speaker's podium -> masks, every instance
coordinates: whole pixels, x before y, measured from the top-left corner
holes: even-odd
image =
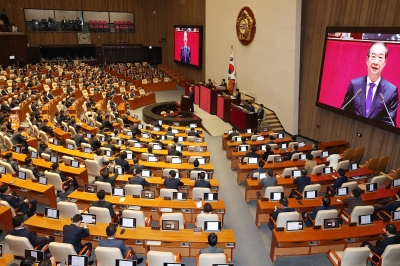
[[[182,95],[181,97],[180,106],[180,110],[183,111],[190,111],[191,103],[190,99]]]

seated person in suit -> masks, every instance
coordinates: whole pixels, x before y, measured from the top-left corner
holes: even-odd
[[[111,122],[110,121],[110,115],[108,114],[106,114],[104,120],[102,121],[102,125],[104,128],[105,129],[113,130],[113,126]]]
[[[232,129],[232,132],[228,135],[227,139],[229,140],[233,140],[231,139],[235,136],[240,136],[240,134],[234,126]]]
[[[225,80],[226,79],[222,79],[222,81],[220,85],[221,86],[227,87],[227,84]]]
[[[107,137],[106,139],[107,143],[103,145],[103,147],[111,149],[113,152],[114,154],[114,152],[119,150],[115,145],[110,142],[112,142],[112,138],[111,137]]]
[[[240,101],[241,98],[241,94],[238,88],[236,88],[235,92],[236,90],[236,96],[235,96],[237,100],[238,98]]]
[[[256,173],[266,173],[267,171],[267,169],[263,168],[265,166],[265,162],[263,160],[259,160],[258,163],[258,168],[252,171],[249,175],[250,178],[252,178],[255,172]]]
[[[293,208],[288,208],[288,199],[286,198],[282,198],[279,200],[281,207],[282,208],[277,208],[279,207],[275,206],[275,210],[271,216],[276,222],[279,214],[279,213],[286,212],[292,212],[297,211]],[[268,226],[271,230],[274,229],[274,224],[271,220],[268,224]]]
[[[270,195],[265,195],[265,191],[267,187],[274,186],[278,185],[277,184],[277,181],[275,176],[274,175],[272,170],[270,169],[266,169],[266,177],[261,179],[260,180],[258,184],[263,186],[262,188],[262,192],[264,195],[264,197],[268,197],[268,199]],[[259,161],[262,162],[264,161]]]
[[[382,206],[374,206],[374,219],[377,220],[379,219],[378,215],[384,218],[385,217],[389,216],[390,218],[392,210],[393,211],[397,211],[395,210],[400,207],[400,189],[396,194],[396,200],[392,202]]]
[[[25,199],[23,195],[18,197],[14,195],[16,194],[12,192],[10,188],[7,184],[3,184],[0,188],[0,199],[7,201],[10,206],[15,209],[16,213],[17,212],[27,213],[28,217],[31,217],[36,211],[36,200],[34,199]]]
[[[92,134],[90,140],[89,139],[89,144],[90,144],[94,152],[95,151],[97,150],[100,149],[101,145],[101,143],[96,135],[97,134]]]
[[[119,165],[124,168],[124,170],[126,173],[129,169],[129,164],[126,160],[127,156],[127,152],[123,151],[120,154],[120,158],[115,158],[115,165]]]
[[[337,171],[339,177],[337,177],[333,176],[333,177],[335,180],[334,184],[331,186],[327,186],[326,190],[326,194],[331,194],[336,195],[336,189],[341,187],[344,183],[348,182],[348,178],[345,175],[345,170],[341,168],[340,167]]]
[[[184,184],[185,183],[181,182],[179,178],[176,178],[176,172],[173,170],[172,169],[169,173],[169,177],[164,180],[164,186],[169,189],[174,189],[179,190],[179,186],[183,186]]]
[[[81,240],[90,236],[90,231],[89,231],[87,222],[82,223],[83,218],[81,214],[75,214],[72,219],[72,224],[63,226],[63,243],[67,243],[72,245],[74,248],[76,253],[79,254],[80,252],[83,248],[87,248],[90,252],[88,253],[91,253],[92,249],[92,243],[88,242],[82,245]],[[92,260],[91,262],[90,260],[89,265],[93,264]]]
[[[176,150],[176,145],[174,144],[172,144],[170,149],[168,151],[168,155],[178,156],[182,156],[182,153],[180,151]]]
[[[342,202],[348,206],[348,209],[345,211],[349,214],[351,214],[353,210],[356,206],[361,206],[363,205],[362,200],[360,197],[361,191],[356,188],[352,190],[351,194],[352,195],[342,201]]]
[[[168,136],[175,136],[175,133],[172,132],[172,128],[170,127],[168,127],[167,132],[165,135]]]
[[[209,203],[205,203],[203,207],[203,211],[200,213],[205,214],[212,214],[213,209],[211,204]]]
[[[102,170],[101,177],[97,180],[101,182],[106,182],[110,184],[112,186],[110,187],[115,187],[115,181],[118,176],[117,172],[116,174],[115,172],[113,176],[110,176],[111,172],[110,174],[109,169],[107,166],[103,171]]]
[[[397,244],[399,244],[400,242],[399,236],[396,236],[396,231],[397,233],[396,226],[393,224],[388,224],[381,230],[383,230],[385,238],[382,240],[377,240],[375,246],[371,243],[367,241],[364,241],[361,246],[361,247],[365,247],[366,246],[372,251],[379,255],[382,255],[388,245]],[[380,260],[375,256],[373,256],[372,259],[377,262]]]
[[[293,155],[293,154],[298,153],[298,145],[296,144],[294,145],[293,146],[293,150],[288,154],[286,159],[289,160],[291,160]]]
[[[216,234],[214,233],[210,233],[208,236],[208,247],[206,248],[200,249],[200,250],[199,254],[212,253],[224,253],[223,249],[222,248],[218,248],[216,247],[218,240],[218,238]]]
[[[269,155],[271,155],[275,153],[271,150],[271,146],[267,144],[266,146],[266,150],[263,155],[262,158],[262,160],[267,161]]]
[[[28,145],[25,137],[22,136],[22,133],[25,129],[21,127],[19,127],[17,131],[12,136],[11,140],[14,145],[23,145],[25,148],[26,153],[28,150]]]
[[[117,229],[115,225],[111,224],[112,225],[107,226],[106,231],[107,239],[104,239],[99,242],[99,246],[104,247],[112,247],[119,248],[121,252],[123,258],[125,258],[125,257],[128,252],[128,250],[131,250],[133,255],[133,260],[137,260],[137,264],[141,264],[143,262],[143,258],[138,258],[135,253],[132,247],[126,247],[123,241],[124,240],[115,239]]]
[[[6,163],[10,164],[14,171],[17,172],[19,171],[19,167],[17,161],[14,160],[13,155],[11,152],[9,152],[5,154],[4,157]]]
[[[135,184],[142,185],[143,190],[145,186],[149,186],[149,184],[146,179],[142,177],[142,170],[141,168],[137,168],[135,171],[135,175],[134,177],[129,179],[129,184]]]
[[[193,162],[194,167],[193,170],[203,170],[205,169],[201,168],[198,167],[200,163],[196,158]]]
[[[63,183],[64,182],[66,182],[67,187],[72,185],[76,190],[79,187],[77,182],[75,178],[65,176],[63,172],[59,171],[59,163],[53,163],[51,167],[52,168],[49,172],[57,173],[60,177]]]
[[[189,133],[186,134],[189,136],[194,136],[200,138],[200,135],[199,134],[193,126],[192,128],[191,128]]]
[[[144,166],[139,164],[139,162],[138,158],[134,158],[133,161],[134,165],[130,167],[132,168],[129,169],[129,174],[133,174],[134,173],[136,169],[145,169],[145,167]]]
[[[110,215],[114,221],[114,222],[118,221],[118,219],[121,214],[120,210],[115,212],[111,203],[106,201],[105,199],[106,193],[102,188],[101,190],[97,192],[97,197],[99,200],[100,201],[92,202],[91,206],[96,207],[107,208],[109,211]],[[89,214],[90,212],[90,207],[89,209]]]
[[[74,137],[74,140],[76,144],[76,145],[78,148],[81,147],[81,143],[88,143],[88,142],[83,136],[83,131],[81,130],[80,129]]]
[[[291,198],[297,196],[298,196],[298,194],[293,192],[296,190],[301,194],[303,193],[305,186],[309,185],[311,180],[309,176],[307,176],[307,170],[303,168],[302,170],[301,168],[301,176],[294,179],[294,184],[296,184],[298,185],[297,189],[292,190],[291,194],[290,195]]]
[[[266,144],[275,144],[274,139],[275,141],[275,137],[273,135],[269,135],[269,142]]]
[[[32,158],[29,156],[25,158],[25,165],[24,165],[20,168],[23,168],[31,170],[35,178],[35,182],[42,174],[43,177],[43,172],[41,175],[38,170],[35,166],[33,166],[32,162]]]
[[[16,215],[16,216],[12,218],[12,223],[14,228],[11,228],[8,232],[9,236],[10,235],[21,237],[25,237],[29,240],[30,244],[34,247],[39,246],[39,249],[43,248],[43,246],[44,246],[50,242],[54,242],[55,240],[56,239],[52,236],[48,236],[48,235],[42,237],[38,236],[34,233],[25,228],[24,221],[24,215]]]
[[[104,167],[103,166],[104,163],[108,163],[109,162],[108,158],[104,155],[103,156],[103,151],[99,149],[95,152],[94,158],[93,160],[97,162],[100,167]]]
[[[331,201],[329,197],[326,196],[322,198],[322,206],[315,207],[312,213],[309,212],[303,213],[303,217],[305,220],[305,225],[306,223],[307,227],[311,227],[312,225],[312,221],[309,219],[306,218],[308,217],[314,220],[315,220],[316,217],[318,212],[322,210],[329,210],[334,209],[333,206],[330,206]]]
[[[205,173],[203,172],[202,171],[199,175],[199,180],[196,180],[195,183],[194,187],[199,187],[210,188],[211,190],[211,185],[209,181],[207,180],[205,180]]]
[[[259,158],[259,154],[255,153],[257,152],[257,147],[255,146],[251,146],[251,151],[249,151],[242,157],[241,162],[243,163],[244,158],[247,157],[255,158]]]
[[[309,173],[312,173],[313,168],[318,165],[317,164],[317,163],[314,159],[313,161],[314,157],[311,153],[307,153],[306,156],[307,160],[304,167]]]

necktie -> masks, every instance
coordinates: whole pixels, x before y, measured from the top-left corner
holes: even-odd
[[[367,91],[366,107],[366,116],[370,115],[369,114],[370,109],[372,104],[372,101],[373,89],[375,85],[374,83],[370,83],[369,86],[368,93]]]

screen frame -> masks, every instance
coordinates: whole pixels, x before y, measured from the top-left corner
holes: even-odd
[[[173,49],[175,49],[175,28],[199,28],[199,65],[197,66],[192,64],[186,63],[184,63],[179,60],[175,60],[175,55],[174,58],[174,62],[178,63],[183,65],[201,69],[203,64],[203,44],[204,40],[203,38],[203,34],[204,28],[203,30],[203,25],[174,25],[173,28],[173,34],[174,42]]]

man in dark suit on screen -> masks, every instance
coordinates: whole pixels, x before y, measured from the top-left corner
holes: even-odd
[[[187,46],[187,33],[185,30],[184,35],[184,46],[181,47],[180,58],[181,62],[188,63],[190,64],[191,62],[191,51],[190,47]]]
[[[382,122],[391,126],[396,126],[396,116],[399,103],[397,87],[393,84],[381,77],[382,72],[386,64],[388,54],[388,50],[386,46],[383,42],[376,42],[370,46],[366,60],[369,75],[356,78],[351,81],[342,104],[342,109],[367,118]],[[388,110],[386,110],[384,103],[385,103]]]

